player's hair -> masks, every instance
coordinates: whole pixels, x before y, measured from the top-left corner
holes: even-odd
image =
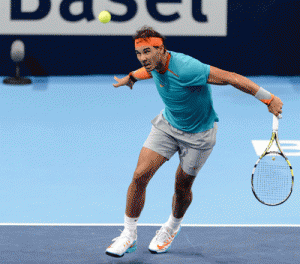
[[[166,47],[165,42],[166,37],[162,35],[153,29],[153,28],[146,25],[144,25],[141,29],[137,30],[135,36],[134,34],[133,39],[134,41],[139,38],[157,37],[161,38],[163,42],[164,48],[164,55],[166,51]],[[158,49],[158,46],[154,46],[154,48]]]

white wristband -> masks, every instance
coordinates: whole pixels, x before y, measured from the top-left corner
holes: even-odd
[[[270,100],[271,98],[271,93],[267,91],[261,87],[260,87],[259,91],[255,94],[255,98],[257,98],[259,100]]]

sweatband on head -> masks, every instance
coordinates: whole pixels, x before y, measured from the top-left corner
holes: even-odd
[[[148,46],[161,46],[163,43],[162,39],[158,37],[149,37],[147,38],[139,38],[135,40],[135,47]]]

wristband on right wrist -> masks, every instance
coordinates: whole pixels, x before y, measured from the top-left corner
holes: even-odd
[[[274,95],[267,91],[261,87],[260,87],[259,91],[255,94],[255,98],[256,98],[265,104],[269,106],[272,100],[274,99]]]
[[[130,72],[129,75],[130,80],[135,83],[135,82],[138,80],[134,78],[133,73],[134,72]]]

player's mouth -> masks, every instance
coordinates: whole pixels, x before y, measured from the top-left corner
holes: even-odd
[[[151,66],[151,64],[145,64],[143,65],[147,68],[150,68]]]

